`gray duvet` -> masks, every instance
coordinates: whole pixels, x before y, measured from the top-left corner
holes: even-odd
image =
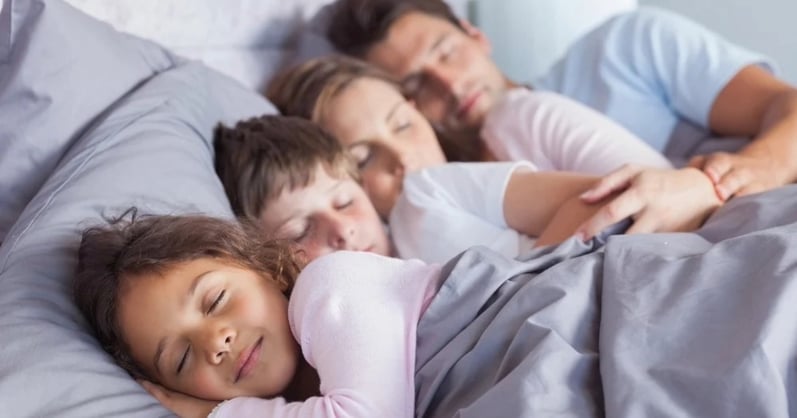
[[[717,212],[698,233],[614,236],[603,246],[569,241],[556,248],[532,253],[520,260],[507,260],[483,248],[471,249],[445,265],[446,280],[419,323],[416,374],[417,417],[784,417],[797,415],[797,185],[762,194],[736,199]]]

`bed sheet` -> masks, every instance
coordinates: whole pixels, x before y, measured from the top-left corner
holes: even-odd
[[[469,250],[446,266],[447,280],[419,323],[416,373],[417,415],[427,417],[519,417],[524,416],[623,417],[781,417],[797,415],[797,333],[794,326],[797,295],[797,186],[732,200],[695,233],[612,236],[602,249],[571,240],[556,248],[533,253],[523,260],[505,260],[485,248]]]

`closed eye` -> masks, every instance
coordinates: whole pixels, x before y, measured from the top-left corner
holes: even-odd
[[[190,346],[187,346],[186,349],[183,354],[177,368],[177,374],[179,375],[180,373],[183,369],[187,361],[189,354]]]
[[[409,122],[404,122],[400,124],[395,128],[396,133],[397,132],[401,132],[406,130],[410,128],[411,127],[411,123]]]
[[[299,235],[292,239],[296,242],[300,242],[302,241],[309,236],[310,230],[310,224],[308,223],[302,230]]]
[[[213,312],[217,307],[222,300],[226,293],[226,290],[222,290],[216,298],[209,308],[207,312],[209,314]]]

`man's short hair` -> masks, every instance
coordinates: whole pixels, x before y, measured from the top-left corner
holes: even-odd
[[[310,184],[319,165],[329,170],[330,174],[342,178],[346,176],[357,179],[356,163],[335,138],[310,121],[302,118],[273,115],[267,115],[240,121],[232,128],[219,124],[214,131],[215,167],[235,214],[250,220],[259,219],[268,201],[279,196],[285,189],[294,190]]]
[[[373,45],[385,39],[390,28],[394,22],[407,13],[412,12],[417,12],[440,18],[451,22],[458,27],[462,28],[460,21],[448,5],[443,0],[338,0],[331,13],[327,35],[328,40],[340,51],[346,54],[364,58]]]

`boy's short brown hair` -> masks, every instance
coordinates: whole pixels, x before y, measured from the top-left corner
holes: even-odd
[[[309,185],[319,164],[336,176],[349,176],[357,180],[356,164],[349,155],[336,140],[311,121],[297,117],[266,115],[241,121],[232,128],[219,124],[214,133],[215,167],[235,214],[250,220],[259,219],[268,201],[279,196],[285,189],[292,190]]]
[[[312,121],[319,122],[327,102],[355,81],[362,78],[374,78],[385,82],[395,87],[399,93],[403,94],[402,88],[396,80],[384,71],[359,59],[338,55],[332,55],[310,60],[279,73],[269,85],[266,94],[268,98],[278,109],[284,115],[298,116]]]
[[[375,44],[384,40],[392,24],[406,13],[417,12],[440,18],[449,21],[457,27],[462,28],[460,21],[447,4],[441,0],[338,0],[332,10],[327,35],[328,40],[340,51],[347,54],[363,58]]]

